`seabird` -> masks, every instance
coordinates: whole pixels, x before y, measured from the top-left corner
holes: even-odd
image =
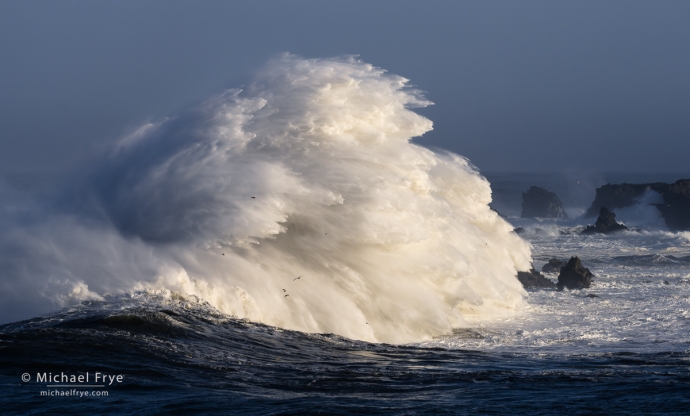
[[[225,253],[222,253],[222,256],[225,256]]]
[[[252,196],[251,199],[256,199],[256,197]]]
[[[301,276],[298,277],[294,279],[293,280],[293,281],[297,280],[301,278]]]
[[[282,288],[283,292],[287,292],[285,291],[287,290],[283,289]]]
[[[325,235],[329,235],[328,231],[326,234],[325,232]]]
[[[290,294],[286,294],[285,296],[284,294],[284,297],[288,297],[289,295]]]

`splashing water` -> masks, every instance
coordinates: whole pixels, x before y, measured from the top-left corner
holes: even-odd
[[[4,233],[0,249],[0,318],[4,320],[23,318],[87,299],[99,299],[109,293],[162,289],[203,299],[224,313],[272,325],[309,332],[329,332],[367,341],[404,342],[423,340],[464,325],[464,316],[493,317],[512,313],[522,305],[525,293],[514,275],[530,267],[530,248],[488,205],[492,198],[489,183],[462,157],[449,153],[439,154],[409,142],[433,128],[431,122],[410,109],[430,105],[419,92],[406,86],[407,80],[352,58],[306,60],[288,54],[269,63],[246,90],[229,90],[176,117],[146,125],[120,141],[91,171],[82,172],[83,181],[64,192],[56,208]]]

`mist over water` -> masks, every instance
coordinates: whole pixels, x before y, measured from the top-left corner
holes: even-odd
[[[431,104],[403,78],[352,58],[307,60],[287,54],[267,64],[247,89],[226,91],[179,115],[145,125],[121,140],[91,167],[77,171],[77,178],[53,200],[39,204],[31,219],[4,229],[0,249],[0,321],[22,319],[83,301],[150,291],[169,296],[197,296],[227,314],[275,326],[309,332],[327,332],[368,341],[407,342],[428,339],[465,325],[465,319],[511,315],[523,305],[525,293],[514,274],[530,267],[530,245],[511,232],[513,227],[488,207],[492,193],[488,182],[462,156],[431,151],[409,141],[431,130],[433,123],[411,109]]]

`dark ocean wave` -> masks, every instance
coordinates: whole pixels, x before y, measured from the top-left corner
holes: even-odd
[[[690,354],[685,352],[570,354],[503,353],[367,343],[328,334],[306,334],[230,318],[201,303],[194,305],[182,301],[169,304],[106,302],[90,303],[62,313],[0,326],[0,361],[4,396],[0,401],[5,412],[21,414],[33,411],[83,413],[155,413],[316,414],[392,413],[397,414],[552,414],[566,411],[570,413],[685,413],[690,400]],[[80,375],[87,373],[124,374],[123,382],[106,388],[109,397],[40,397],[47,384],[35,381],[36,375],[44,373]],[[31,381],[22,383],[21,374],[31,374]]]
[[[653,254],[641,255],[617,256],[612,259],[624,264],[633,263],[637,265],[645,265],[658,266],[667,265],[671,266],[686,265],[690,264],[690,256],[679,257],[671,255]]]

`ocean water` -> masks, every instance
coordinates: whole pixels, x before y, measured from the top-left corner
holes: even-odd
[[[686,414],[690,399],[690,233],[652,229],[609,236],[578,236],[586,220],[556,221],[509,219],[527,229],[526,238],[532,245],[534,264],[538,269],[551,258],[565,259],[576,254],[595,275],[592,287],[580,291],[530,290],[524,307],[508,318],[467,317],[467,325],[424,341],[399,344],[369,343],[332,334],[292,331],[229,316],[196,296],[185,297],[147,291],[87,301],[54,314],[0,326],[1,403],[5,412],[20,414],[27,412],[154,413],[175,412],[253,414],[525,414]],[[124,374],[124,382],[104,388],[108,397],[40,397],[47,383],[35,382],[35,373]],[[26,384],[19,379],[24,372],[33,376]]]
[[[428,150],[410,141],[433,127],[413,109],[430,103],[404,79],[352,58],[312,60],[286,55],[257,72],[256,82],[244,90],[228,90],[179,115],[146,124],[122,138],[89,166],[78,166],[67,179],[9,176],[0,186],[0,369],[0,402],[3,414],[52,413],[143,414],[687,414],[690,392],[690,232],[668,232],[653,205],[659,195],[645,194],[637,205],[616,213],[634,231],[608,236],[581,236],[577,233],[591,220],[581,218],[597,187],[613,174],[481,174],[462,156]],[[592,287],[580,291],[524,290],[515,277],[517,271],[577,255],[594,274]],[[571,220],[520,219],[519,195],[533,184],[561,195]],[[618,174],[611,182],[672,181],[690,175]],[[520,237],[512,231],[517,225],[526,230]]]

